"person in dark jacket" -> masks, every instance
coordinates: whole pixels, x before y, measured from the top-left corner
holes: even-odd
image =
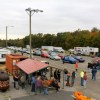
[[[94,66],[91,72],[92,72],[92,80],[96,80],[96,76],[97,70]]]
[[[52,86],[56,88],[56,89],[57,94],[60,88],[59,83],[58,85],[58,80],[57,79],[53,79]]]
[[[32,86],[31,91],[34,92],[35,92],[35,88],[36,78],[34,73],[32,76],[31,82]]]
[[[90,68],[91,64],[89,62],[87,68],[88,68],[88,72],[90,72]]]
[[[54,78],[57,79],[58,79],[57,72],[57,70],[55,70],[54,73]]]
[[[59,69],[57,72],[57,77],[59,82],[60,82],[61,74],[60,76],[61,73]]]
[[[71,77],[71,86],[73,86],[75,81],[75,77],[76,75],[75,71],[73,71]]]
[[[14,81],[14,88],[19,89],[18,80],[19,82],[19,74],[16,72],[13,77]]]
[[[68,71],[67,69],[64,69],[64,80],[67,81],[67,77]]]

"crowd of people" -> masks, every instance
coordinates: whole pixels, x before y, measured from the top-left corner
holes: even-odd
[[[37,73],[33,73],[29,78],[27,75],[28,74],[24,74],[26,73],[20,75],[20,74],[17,73],[19,72],[15,72],[13,76],[14,84],[14,88],[18,90],[20,86],[21,86],[23,90],[26,86],[26,84],[27,84],[31,86],[31,92],[34,92],[36,96],[38,92],[41,93],[42,93],[43,90],[44,94],[44,95],[48,95],[48,87],[54,87],[57,93],[58,93],[58,92],[60,88],[60,87],[59,83],[60,79],[58,81],[58,79],[54,77],[50,80],[48,80],[45,74],[43,74],[43,69],[42,71]],[[49,81],[53,81],[50,83],[49,82]],[[55,76],[54,74],[53,76]]]
[[[64,79],[66,82],[66,86],[74,86],[75,79],[76,75],[76,72],[73,70],[71,74],[67,69],[64,69]]]
[[[66,86],[70,86],[70,87],[74,86],[76,75],[78,71],[78,62],[76,62],[75,66],[75,70],[72,71],[72,73],[66,69],[64,69],[64,79],[66,82]],[[82,70],[80,73],[80,84],[82,87],[83,85],[85,89],[86,88],[87,80],[87,72],[90,73],[91,71],[92,76],[92,80],[96,80],[96,76],[97,70],[94,65],[93,69],[88,69],[88,71],[86,71]]]
[[[53,75],[52,82],[53,83],[48,85],[48,80],[46,76],[47,72],[46,70],[40,70],[42,71],[38,74],[34,73],[30,76],[32,77],[28,77],[28,75],[26,74],[22,74],[21,76],[17,73],[16,72],[13,76],[14,84],[14,88],[19,89],[19,79],[20,81],[20,85],[22,88],[23,89],[25,88],[27,81],[30,86],[31,84],[31,92],[34,92],[36,95],[39,91],[40,94],[43,90],[44,95],[48,95],[48,89],[50,86],[55,87],[57,93],[59,91],[60,87],[59,83],[61,82],[61,70],[57,69],[55,69]],[[76,74],[80,71],[78,69],[78,65],[79,64],[75,65],[75,69],[71,72],[72,71],[69,71],[66,69],[63,70],[64,74],[64,81],[67,83],[64,85],[68,86],[73,87],[78,74]],[[89,71],[85,71],[83,69],[80,73],[80,84],[82,87],[83,85],[85,89],[86,87],[88,77],[87,76],[87,72],[90,73],[90,69]],[[96,80],[96,75],[97,71],[95,67],[91,70],[92,78],[92,80]]]
[[[58,83],[58,80],[54,77],[51,81],[53,82],[49,83],[48,84],[49,81],[46,76],[43,76],[43,77],[39,75],[40,76],[35,76],[37,75],[33,73],[32,78],[32,82],[31,80],[32,84],[32,88],[31,91],[35,93],[36,95],[38,90],[41,94],[42,90],[44,91],[44,95],[48,95],[48,87],[53,86],[51,87],[55,87],[57,93],[59,91],[60,87]]]

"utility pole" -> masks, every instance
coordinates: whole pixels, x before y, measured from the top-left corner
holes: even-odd
[[[7,44],[8,38],[8,27],[15,27],[13,26],[6,26],[6,48],[7,50],[8,42]]]
[[[43,12],[43,10],[35,9],[27,8],[29,9],[26,9],[27,12],[29,16],[29,30],[30,42],[29,40],[30,48],[30,58],[32,58],[32,54],[31,49],[32,49],[31,40],[31,17],[34,13]]]

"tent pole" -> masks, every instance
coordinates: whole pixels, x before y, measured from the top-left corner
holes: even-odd
[[[50,80],[52,76],[52,67],[50,67]]]

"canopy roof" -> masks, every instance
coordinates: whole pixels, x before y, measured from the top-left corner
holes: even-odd
[[[16,64],[19,68],[25,72],[25,73],[30,74],[37,71],[42,69],[48,67],[48,64],[46,64],[42,62],[36,60],[30,59],[26,59],[22,61],[21,61]]]

